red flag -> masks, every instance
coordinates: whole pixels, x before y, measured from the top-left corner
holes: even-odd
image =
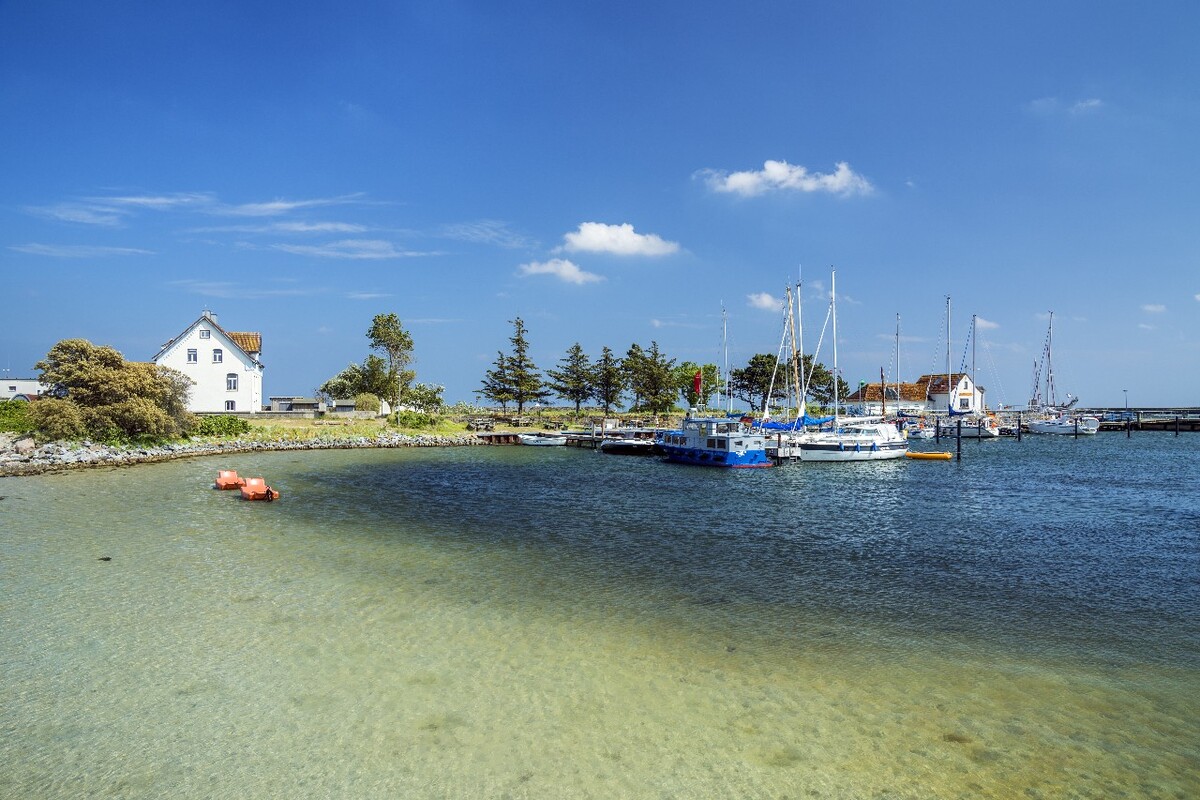
[[[697,370],[694,376],[693,380],[694,392],[697,396],[699,398],[701,392],[702,380],[702,370]]]

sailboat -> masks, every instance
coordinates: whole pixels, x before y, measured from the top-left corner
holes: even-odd
[[[831,308],[833,324],[833,393],[834,415],[832,429],[811,434],[799,442],[800,461],[829,462],[871,461],[903,458],[907,450],[907,441],[895,426],[878,419],[847,420],[843,422],[839,416],[836,305],[836,271],[831,276]]]
[[[946,296],[946,356],[947,422],[943,427],[944,435],[957,436],[960,430],[962,438],[996,439],[1000,437],[1000,429],[995,417],[975,407],[974,395],[978,392],[975,382],[975,351],[977,315],[972,315],[971,327],[969,336],[972,349],[971,373],[969,383],[965,372],[956,379],[951,370],[950,318],[951,297]],[[961,418],[961,427],[956,418]],[[960,407],[956,409],[956,398]]]
[[[1032,410],[1040,410],[1045,416],[1040,419],[1031,420],[1025,424],[1030,432],[1041,434],[1086,435],[1098,433],[1100,421],[1096,416],[1076,414],[1072,415],[1068,412],[1078,401],[1078,397],[1067,396],[1070,400],[1061,406],[1057,401],[1052,362],[1053,312],[1049,311],[1049,324],[1041,363],[1036,366],[1030,408]],[[1045,377],[1045,395],[1042,394],[1041,377],[1044,370]]]

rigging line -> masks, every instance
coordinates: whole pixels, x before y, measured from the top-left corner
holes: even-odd
[[[1007,399],[1000,376],[992,355],[989,342],[985,339],[980,340],[984,350],[990,372],[996,383],[1000,405],[1007,405]]]

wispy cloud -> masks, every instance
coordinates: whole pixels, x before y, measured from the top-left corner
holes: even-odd
[[[749,305],[755,308],[771,311],[779,311],[782,307],[783,301],[766,292],[747,294],[747,300]]]
[[[294,233],[361,233],[370,230],[367,226],[358,224],[338,222],[275,222],[264,225],[238,225],[208,226],[189,229],[190,233],[238,233],[261,234]]]
[[[193,208],[211,206],[216,204],[215,194],[202,193],[175,193],[159,195],[140,195],[106,196],[88,198],[89,202],[108,206],[151,209],[156,210],[167,210],[185,207]]]
[[[347,299],[356,300],[370,300],[387,298],[393,296],[392,294],[379,292],[350,292],[346,294]]]
[[[536,247],[537,243],[528,237],[512,230],[505,222],[494,220],[479,220],[479,221],[450,224],[442,226],[441,235],[450,239],[497,246],[509,249],[522,249]]]
[[[565,282],[572,283],[579,285],[603,280],[602,276],[584,271],[571,261],[563,259],[552,259],[545,262],[532,262],[520,265],[519,270],[520,276],[525,277],[536,275],[551,275]]]
[[[1155,326],[1145,323],[1139,323],[1137,327],[1142,330],[1150,331],[1151,330],[1155,330]]]
[[[697,174],[703,178],[712,191],[750,197],[774,191],[823,192],[841,196],[864,195],[872,194],[875,190],[868,179],[852,170],[848,162],[838,162],[833,173],[810,172],[805,166],[791,164],[785,161],[767,160],[762,170],[727,173],[719,170],[703,169]]]
[[[1194,299],[1198,302],[1200,302],[1200,293],[1198,293],[1194,295]]]
[[[1145,312],[1154,314],[1166,312],[1166,306],[1161,304],[1143,304],[1140,309]]]
[[[975,319],[975,324],[977,329],[986,330],[992,330],[999,329],[1000,325],[997,323],[977,316]]]
[[[1103,101],[1097,98],[1089,98],[1071,102],[1065,102],[1057,97],[1049,96],[1033,100],[1026,105],[1026,109],[1031,113],[1043,116],[1052,116],[1065,114],[1074,116],[1095,113],[1103,109],[1105,105]]]
[[[655,234],[640,234],[635,231],[633,225],[628,223],[617,225],[594,222],[585,222],[580,224],[578,230],[564,235],[565,244],[559,249],[571,252],[598,252],[626,256],[630,255],[651,256],[669,255],[679,251],[680,247],[678,243],[665,240]]]
[[[99,258],[113,256],[153,255],[154,251],[136,248],[82,245],[51,245],[34,243],[23,245],[10,246],[9,249],[27,254],[63,258]]]
[[[296,286],[272,288],[268,286],[261,286],[235,281],[206,281],[191,279],[171,281],[168,285],[179,287],[192,294],[217,298],[262,299],[274,297],[286,297],[319,295],[326,292],[325,288]]]
[[[92,204],[70,203],[62,203],[57,205],[47,206],[32,206],[25,209],[28,213],[63,222],[110,227],[116,227],[121,225],[125,215],[124,211],[108,206]]]
[[[318,198],[303,200],[290,200],[280,199],[264,202],[235,205],[223,205],[214,209],[214,213],[226,215],[259,217],[266,216],[277,216],[301,209],[349,204],[361,200],[362,194],[357,193],[329,198]]]
[[[360,260],[380,260],[406,258],[427,255],[434,255],[434,253],[398,250],[392,242],[384,240],[347,239],[320,245],[274,244],[271,248],[294,254],[325,258]]]

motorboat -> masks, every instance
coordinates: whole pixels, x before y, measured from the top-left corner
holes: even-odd
[[[1026,423],[1028,429],[1031,433],[1042,434],[1077,435],[1089,435],[1097,433],[1100,427],[1100,420],[1096,417],[1088,415],[1068,415],[1064,414],[1044,419],[1030,420]]]
[[[523,433],[518,435],[518,439],[521,445],[540,446],[562,446],[566,444],[567,438],[561,435],[540,433]]]
[[[775,466],[766,453],[766,438],[760,433],[752,431],[747,420],[734,416],[700,416],[692,409],[679,428],[661,433],[656,443],[664,454],[664,460],[673,463],[726,468],[765,468]]]
[[[650,439],[631,437],[612,437],[603,439],[598,446],[601,452],[612,454],[637,455],[648,455],[655,452],[656,444],[654,440]]]

